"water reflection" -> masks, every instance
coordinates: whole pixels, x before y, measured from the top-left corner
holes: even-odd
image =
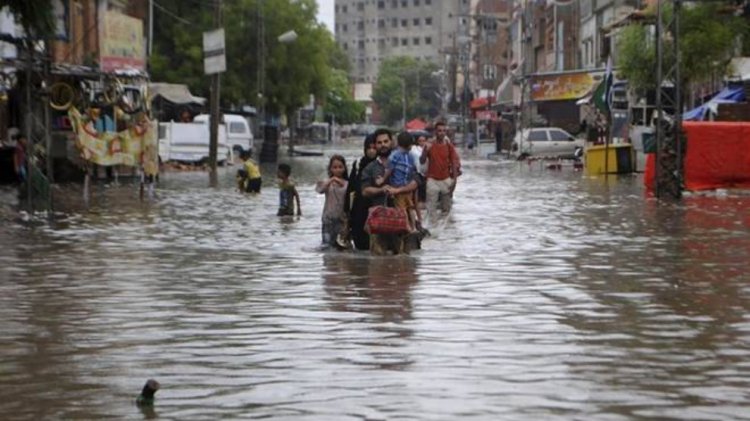
[[[638,177],[594,179],[572,171],[555,171],[467,158],[450,220],[412,256],[373,258],[366,254],[322,252],[319,246],[322,198],[313,191],[314,181],[324,172],[327,158],[291,160],[303,207],[303,216],[289,220],[277,218],[278,192],[270,178],[258,196],[235,193],[232,170],[219,173],[218,188],[207,188],[206,173],[165,174],[154,200],[139,202],[136,185],[96,186],[89,208],[76,207],[80,191],[71,188],[66,213],[54,224],[19,224],[13,215],[0,228],[0,373],[0,413],[4,418],[42,419],[71,418],[93,419],[159,417],[171,419],[263,418],[304,419],[492,419],[553,420],[592,419],[747,420],[750,344],[750,196],[690,196],[678,204],[661,204],[644,194]],[[136,408],[132,401],[150,376],[162,382],[154,413]],[[346,156],[362,154],[358,144]]]
[[[405,368],[413,362],[413,358],[404,352],[391,349],[407,346],[413,331],[409,324],[413,317],[412,290],[418,281],[417,268],[417,260],[408,256],[381,258],[350,254],[328,253],[323,255],[324,273],[323,271],[324,287],[330,307],[333,311],[354,314],[364,314],[368,316],[365,320],[354,319],[359,326],[362,322],[373,331],[379,333],[374,340],[363,341],[360,345],[384,348],[373,355],[373,361],[378,368],[400,370]]]

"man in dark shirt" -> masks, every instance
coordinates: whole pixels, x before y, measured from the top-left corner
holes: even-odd
[[[391,151],[392,133],[386,129],[378,129],[374,134],[376,148],[379,156],[363,170],[361,174],[362,195],[367,197],[373,206],[385,205],[387,198],[392,198],[395,194],[405,193],[416,190],[418,184],[413,174],[411,179],[406,185],[397,188],[386,184],[380,185],[379,181],[385,174],[387,162]],[[390,250],[395,254],[404,253],[408,254],[411,247],[407,239],[407,235],[396,235],[370,234],[370,249],[372,254],[383,255]]]

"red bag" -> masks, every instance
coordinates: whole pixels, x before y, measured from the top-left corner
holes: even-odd
[[[408,225],[408,218],[405,209],[383,206],[373,206],[369,208],[368,215],[365,225],[365,231],[370,234],[404,234],[409,232]]]

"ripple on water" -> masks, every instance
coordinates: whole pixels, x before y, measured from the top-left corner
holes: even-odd
[[[222,173],[219,189],[208,189],[205,174],[165,174],[155,200],[141,204],[130,185],[97,190],[90,210],[74,209],[51,225],[4,224],[0,233],[6,252],[0,255],[0,413],[23,419],[72,418],[96,419],[153,416],[176,419],[263,418],[304,420],[429,419],[627,420],[632,419],[749,420],[750,293],[746,274],[750,272],[749,197],[688,197],[679,205],[661,206],[643,195],[638,178],[598,180],[568,170],[551,173],[533,166],[491,162],[467,157],[450,219],[411,257],[372,258],[364,254],[336,254],[319,249],[321,197],[313,191],[313,181],[324,172],[325,157],[292,160],[305,216],[281,220],[275,216],[277,191],[268,178],[259,196],[242,196],[233,191],[232,169]],[[145,380],[153,376],[163,384],[153,412],[139,411],[131,402]],[[360,153],[358,147],[346,151],[348,159]],[[263,174],[274,174],[273,166],[263,166]]]

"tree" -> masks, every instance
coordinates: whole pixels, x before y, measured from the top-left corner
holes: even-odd
[[[338,123],[343,124],[350,124],[363,121],[365,112],[365,107],[362,103],[355,101],[352,93],[351,84],[348,80],[346,70],[334,69],[331,75],[330,89],[325,102],[324,111],[325,115],[333,115]]]
[[[16,20],[22,27],[27,34],[31,34],[34,38],[41,39],[47,39],[54,33],[55,23],[53,13],[53,8],[51,0],[0,0],[0,9],[7,7]]]
[[[438,68],[434,63],[418,61],[411,57],[393,57],[383,61],[380,67],[378,79],[373,89],[373,99],[380,109],[386,124],[394,124],[402,119],[404,99],[406,106],[406,119],[417,117],[435,117],[440,111],[439,79],[436,75]]]
[[[234,0],[224,2],[223,23],[226,38],[227,70],[222,76],[222,102],[223,106],[249,104],[257,106],[264,105],[269,113],[290,113],[306,103],[311,94],[322,99],[327,93],[331,78],[331,61],[340,61],[338,48],[330,32],[316,21],[317,3],[313,0]],[[155,21],[154,54],[150,57],[151,73],[154,80],[187,84],[194,93],[204,96],[209,95],[209,79],[203,73],[202,32],[213,28],[213,10],[211,2],[187,2],[180,0],[160,0],[160,6],[181,18],[156,11]],[[293,29],[299,36],[292,44],[282,44],[277,41],[278,35]],[[265,27],[265,51],[258,51],[258,36],[259,18]],[[262,97],[258,84],[258,71],[265,73],[265,87]],[[265,68],[259,69],[261,53],[265,58]]]
[[[679,46],[682,59],[680,67],[683,91],[687,93],[691,85],[702,82],[714,76],[721,76],[725,74],[736,47],[736,43],[748,30],[748,25],[746,20],[721,12],[726,9],[721,5],[713,4],[698,4],[691,7],[682,8]],[[656,89],[656,48],[653,36],[648,27],[638,24],[633,24],[623,29],[617,45],[619,58],[618,69],[636,92],[643,94],[647,91]],[[675,61],[671,40],[667,36],[663,46],[665,57],[665,69],[670,68]],[[671,8],[667,8],[666,13],[672,14]]]

